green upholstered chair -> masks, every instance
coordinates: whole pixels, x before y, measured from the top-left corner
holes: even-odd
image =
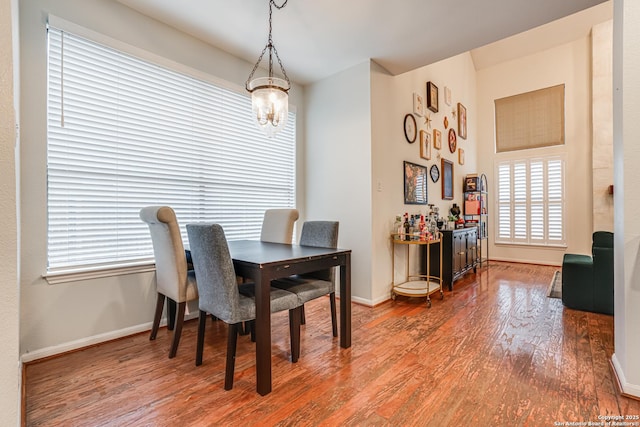
[[[613,233],[601,231],[593,232],[592,256],[572,254],[565,254],[563,259],[562,272],[562,302],[566,307],[574,309],[607,314],[613,314],[614,306],[614,262]]]

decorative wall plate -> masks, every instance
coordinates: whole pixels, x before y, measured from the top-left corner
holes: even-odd
[[[431,166],[430,171],[430,176],[432,180],[434,183],[437,182],[440,176],[440,172],[438,166],[435,164]]]
[[[412,114],[406,114],[404,120],[404,130],[405,136],[408,142],[411,143],[415,142],[417,134],[417,127],[415,119]]]
[[[448,133],[448,141],[449,149],[451,153],[455,153],[457,146],[457,138],[455,130],[451,128]]]

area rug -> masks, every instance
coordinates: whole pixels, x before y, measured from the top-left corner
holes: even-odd
[[[548,289],[547,296],[551,298],[562,298],[562,280],[561,271],[556,271],[549,285]]]

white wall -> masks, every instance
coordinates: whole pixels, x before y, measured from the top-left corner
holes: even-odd
[[[18,34],[17,19],[17,0],[0,0],[0,215],[2,222],[0,229],[0,292],[2,296],[2,308],[0,312],[0,340],[2,347],[0,354],[0,415],[0,426],[20,425],[20,385],[21,375],[19,359],[19,302],[18,279],[18,239],[16,179],[16,138],[15,125],[17,121],[16,108],[18,104],[18,80],[13,71],[18,70],[17,49]]]
[[[395,77],[391,76],[384,68],[372,61],[371,74],[371,113],[372,137],[371,141],[372,157],[371,171],[372,181],[371,193],[372,197],[372,227],[371,232],[372,276],[369,305],[374,305],[388,299],[390,295],[391,268],[389,235],[395,216],[401,212],[397,207],[403,203],[402,199],[398,202],[397,195],[403,191],[402,182],[402,163],[398,161],[397,147],[407,145],[403,134],[402,122],[404,115],[399,119],[395,113],[391,114],[390,108],[394,107],[396,95]]]
[[[565,146],[539,149],[539,154],[565,153],[566,164],[565,179],[566,193],[565,208],[567,252],[590,254],[592,235],[592,168],[591,155],[592,151],[591,122],[591,48],[590,37],[584,37],[573,42],[527,56],[478,70],[477,75],[478,99],[478,131],[479,151],[478,168],[487,173],[489,187],[490,229],[490,258],[495,259],[561,265],[565,249],[529,248],[494,244],[495,221],[495,190],[494,161],[499,157],[495,153],[494,112],[494,100],[505,97],[565,83]],[[519,156],[517,151],[501,157]]]
[[[430,167],[436,163],[440,169],[441,157],[454,162],[454,200],[442,200],[441,180],[435,183],[428,179],[428,203],[438,206],[442,215],[446,216],[453,203],[463,206],[462,182],[465,175],[471,173],[481,173],[476,164],[479,143],[477,135],[478,112],[476,100],[476,79],[474,66],[469,53],[465,53],[394,77],[387,76],[383,70],[374,70],[372,105],[374,116],[372,121],[373,177],[373,262],[372,303],[377,304],[389,298],[392,280],[390,235],[396,214],[427,214],[430,209],[426,205],[404,205],[403,180],[403,161],[408,161]],[[441,130],[443,139],[441,150],[432,149],[432,156],[430,160],[421,159],[419,141],[410,144],[406,141],[403,129],[404,115],[413,111],[413,92],[420,93],[426,100],[426,83],[431,80],[439,89],[439,113],[427,112],[432,119],[430,128],[425,123],[425,118],[417,117],[418,128],[433,133],[433,129]],[[458,137],[458,147],[465,151],[465,165],[458,164],[458,153],[451,153],[448,148],[446,131],[443,122],[446,115],[449,121],[449,127],[456,127],[457,123],[452,114],[459,101],[466,107],[468,123],[467,140]],[[445,85],[452,90],[452,105],[446,105],[444,98]],[[397,265],[404,265],[403,250],[396,260]],[[400,280],[404,272],[396,271],[396,278]]]
[[[25,360],[146,329],[150,326],[155,304],[153,273],[130,275],[50,285],[41,276],[46,269],[46,20],[49,13],[92,30],[228,82],[242,90],[253,65],[228,54],[138,13],[117,2],[106,0],[75,1],[71,0],[32,0],[20,2],[21,103],[22,117],[21,155],[22,169],[20,192],[22,212],[20,220],[23,233],[21,239],[21,353],[26,355]],[[298,147],[303,146],[304,126],[303,89],[294,84],[290,98],[298,113]],[[298,204],[303,207],[304,197],[303,189],[298,189]],[[298,173],[302,174],[302,166],[298,165]]]
[[[306,214],[302,220],[336,220],[340,222],[339,237],[339,246],[352,250],[352,296],[354,301],[367,302],[371,297],[371,229],[372,225],[371,196],[371,163],[370,62],[366,61],[358,65],[305,87],[307,123],[305,162],[307,198],[305,208]]]
[[[389,237],[395,216],[404,212],[426,214],[430,208],[423,205],[405,205],[403,197],[403,160],[430,166],[441,162],[439,155],[454,162],[455,193],[453,201],[443,201],[441,197],[441,181],[428,183],[428,200],[447,212],[453,202],[462,205],[462,179],[467,173],[476,172],[476,95],[475,74],[470,54],[465,54],[394,77],[376,63],[370,60],[307,87],[306,184],[308,195],[306,211],[309,218],[334,218],[340,221],[340,246],[352,249],[352,264],[353,300],[371,306],[389,299],[391,286],[391,249]],[[431,160],[421,159],[419,143],[408,144],[404,137],[403,124],[404,115],[413,111],[413,92],[421,93],[426,98],[426,81],[434,81],[440,88],[440,109],[438,113],[430,113],[433,127],[443,132],[443,150],[433,150]],[[457,105],[457,101],[466,106],[468,117],[468,140],[458,139],[458,145],[466,151],[465,165],[458,165],[458,153],[449,153],[443,121],[446,115],[455,127],[451,112]],[[452,102],[449,107],[444,103],[444,86],[452,88]],[[428,130],[423,118],[417,119],[418,128]]]
[[[613,21],[609,20],[592,27],[592,116],[593,154],[592,158],[593,178],[593,231],[613,231],[614,223],[614,197],[608,190],[613,183],[613,102],[612,45]]]
[[[640,28],[637,24],[640,20],[640,3],[633,1],[614,0],[614,6],[613,97],[614,137],[615,233],[614,241],[615,263],[614,317],[615,329],[615,353],[612,358],[613,365],[624,392],[640,398],[640,335],[637,330],[640,322],[640,226],[637,219],[640,208],[640,174],[637,167],[640,162],[640,145],[637,140],[640,133],[640,83],[637,78],[640,73]]]

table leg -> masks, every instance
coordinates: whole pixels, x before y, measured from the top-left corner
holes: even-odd
[[[256,319],[255,324],[256,346],[256,369],[257,391],[260,395],[265,395],[271,392],[272,388],[271,355],[271,333],[270,322],[271,318],[270,307],[270,281],[265,273],[259,270],[254,275],[256,296],[255,300],[256,306]]]
[[[343,348],[349,348],[351,345],[351,273],[350,252],[344,255],[345,259],[343,264],[340,267],[340,346]]]

